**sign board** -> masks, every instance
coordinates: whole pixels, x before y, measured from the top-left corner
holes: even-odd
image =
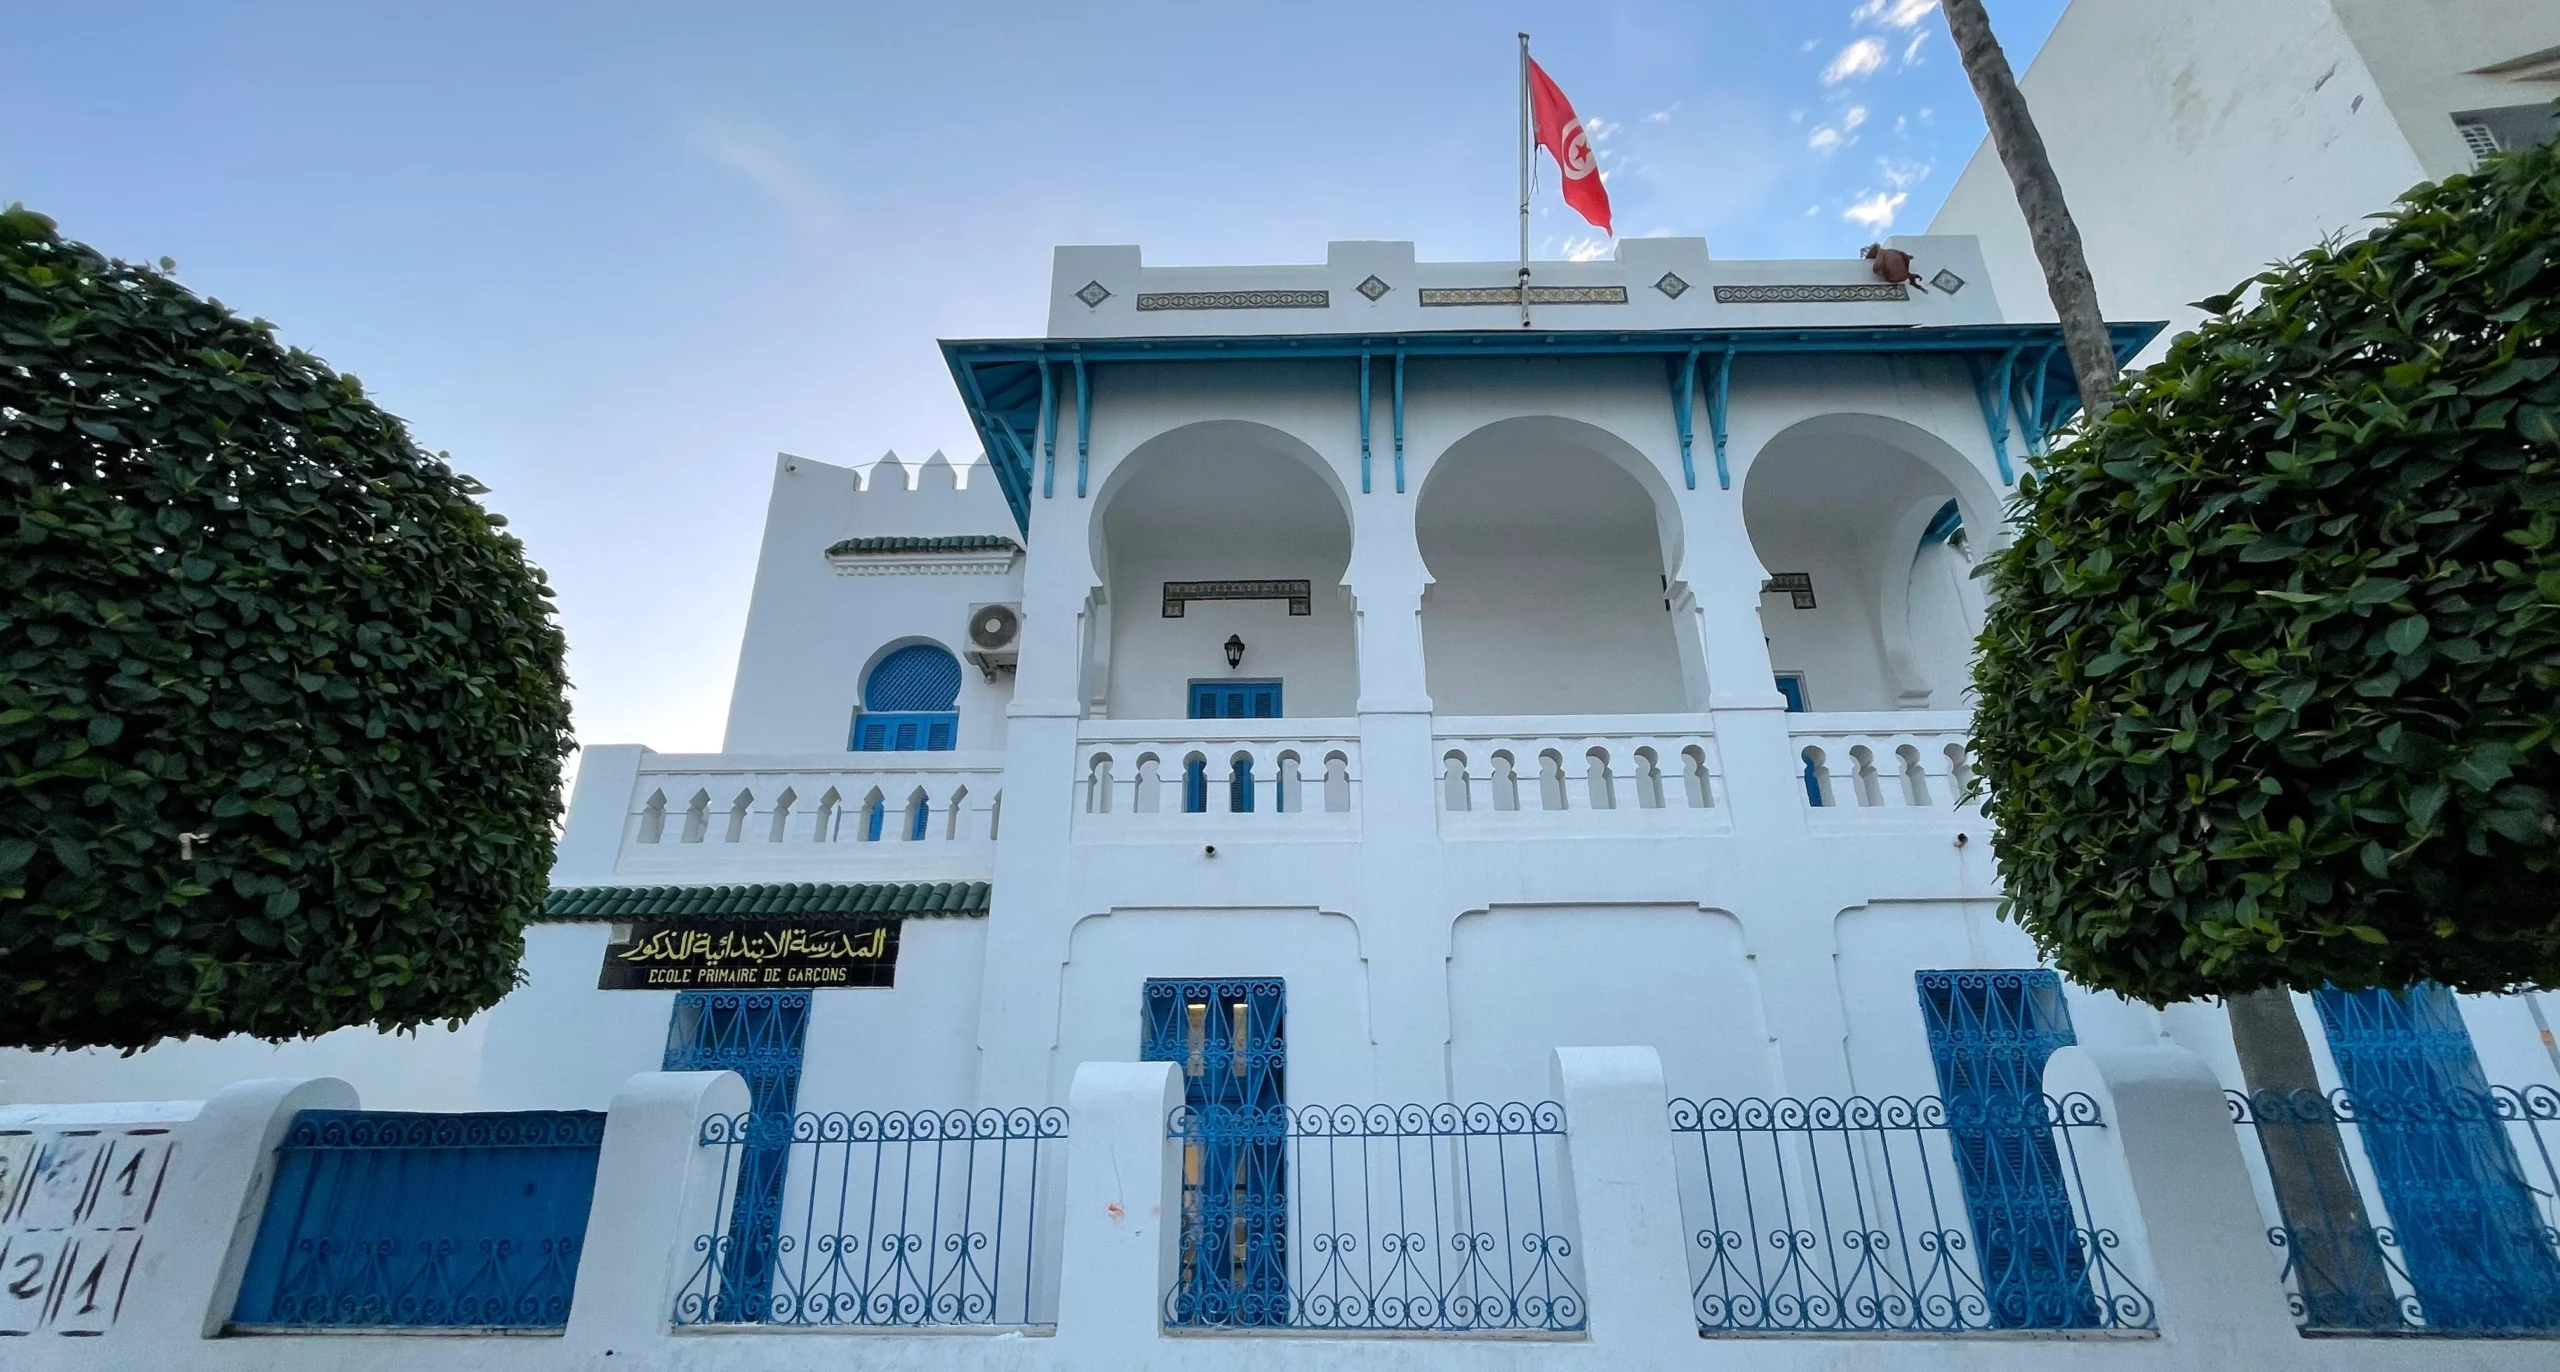
[[[633,922],[628,935],[607,945],[598,989],[701,990],[809,989],[893,986],[901,921],[895,917],[823,916],[770,919],[721,918]]]

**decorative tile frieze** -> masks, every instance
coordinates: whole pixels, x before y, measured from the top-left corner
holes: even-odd
[[[1720,304],[1806,303],[1837,303],[1907,301],[1910,297],[1907,286],[1901,283],[1867,283],[1736,285],[1720,285],[1713,288],[1714,299]]]
[[[1141,312],[1185,310],[1286,309],[1324,309],[1330,306],[1329,292],[1321,290],[1263,290],[1256,291],[1141,292],[1137,297],[1136,308]]]
[[[1673,272],[1666,272],[1653,286],[1667,297],[1676,300],[1692,288],[1690,283]]]
[[[1447,288],[1424,288],[1418,293],[1423,306],[1517,306],[1521,297],[1517,285]],[[1530,305],[1623,304],[1629,300],[1624,286],[1543,286],[1531,285]]]
[[[1373,302],[1377,301],[1393,288],[1373,273],[1355,288],[1360,294]]]
[[[1306,580],[1231,580],[1225,581],[1163,582],[1162,618],[1183,618],[1185,604],[1190,601],[1235,600],[1286,600],[1290,616],[1307,616],[1311,614],[1311,583]]]
[[[1090,308],[1099,306],[1113,294],[1097,280],[1091,280],[1076,293],[1076,297]]]

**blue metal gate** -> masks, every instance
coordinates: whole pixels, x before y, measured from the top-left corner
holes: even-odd
[[[1168,1324],[1273,1327],[1291,1324],[1287,1268],[1285,1155],[1289,1121],[1285,1097],[1284,983],[1275,977],[1205,980],[1150,980],[1145,984],[1142,1060],[1180,1063],[1185,1081],[1184,1205],[1180,1274],[1168,1314]]]
[[[2100,1324],[2088,1277],[2088,1258],[2052,1133],[2053,1120],[2041,1072],[2054,1049],[2075,1043],[2058,975],[2047,970],[2020,971],[1921,971],[1915,976],[1960,1181],[1964,1189],[1990,1322],[1996,1328],[2086,1328]]]
[[[2313,998],[2358,1121],[2362,1144],[2392,1224],[2390,1230],[2429,1327],[2444,1329],[2560,1329],[2560,1264],[2452,993],[2440,984],[2422,983],[2402,990],[2323,988]]]
[[[731,1217],[716,1254],[720,1267],[718,1306],[711,1314],[712,1323],[762,1322],[768,1313],[776,1261],[779,1225],[810,1004],[810,992],[679,992],[672,1016],[662,1071],[737,1071],[751,1092],[748,1136],[740,1153]]]

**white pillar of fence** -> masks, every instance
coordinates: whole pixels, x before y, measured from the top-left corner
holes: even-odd
[[[2154,1303],[2162,1341],[2180,1366],[2201,1368],[2305,1366],[2307,1344],[2298,1336],[2277,1277],[2279,1257],[2270,1246],[2219,1083],[2201,1059],[2184,1049],[2165,1046],[2131,1048],[2066,1047],[2056,1052],[2043,1069],[2045,1090],[2058,1101],[2082,1092],[2097,1102],[2105,1128],[2071,1131],[2090,1214],[2083,1222],[2115,1230],[2121,1241],[2116,1260]]]
[[[1565,1110],[1566,1132],[1561,1169],[1567,1181],[1568,1232],[1580,1244],[1590,1343],[1616,1360],[1695,1356],[1699,1333],[1691,1306],[1682,1215],[1662,1065],[1652,1047],[1555,1048],[1551,1054],[1551,1089]]]
[[[648,1072],[632,1077],[610,1102],[565,1342],[585,1356],[638,1349],[667,1336],[679,1285],[699,1258],[693,1240],[720,1229],[719,1204],[724,1150],[699,1144],[703,1121],[713,1116],[742,1114],[751,1106],[747,1087],[737,1072]]]
[[[1177,1270],[1182,1198],[1178,1148],[1168,1136],[1168,1117],[1184,1100],[1181,1078],[1171,1063],[1088,1062],[1079,1066],[1070,1089],[1070,1123],[1057,1336],[1063,1364],[1097,1368],[1138,1367],[1162,1333],[1162,1307],[1172,1272]]]
[[[276,1150],[297,1112],[307,1109],[355,1109],[359,1100],[353,1087],[340,1079],[253,1079],[232,1084],[206,1101],[193,1121],[179,1127],[168,1175],[124,1305],[127,1314],[113,1332],[113,1343],[129,1350],[144,1344],[185,1344],[217,1336],[229,1319],[274,1176]]]

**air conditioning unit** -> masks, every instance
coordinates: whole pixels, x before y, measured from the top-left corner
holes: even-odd
[[[1018,603],[988,603],[971,606],[966,636],[968,659],[979,668],[988,682],[995,681],[999,672],[1012,672],[1016,666],[1020,633],[1020,607]]]

